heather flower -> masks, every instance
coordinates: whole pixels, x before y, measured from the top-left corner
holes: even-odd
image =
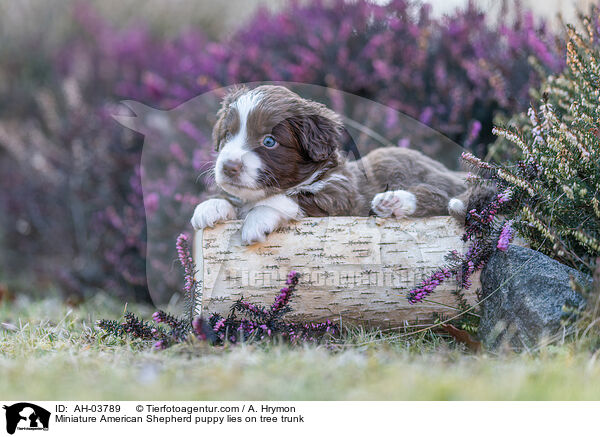
[[[188,236],[183,233],[178,236],[176,243],[176,247],[179,260],[184,270],[184,293],[186,305],[186,312],[188,315],[188,323],[192,321],[197,310],[200,305],[202,297],[200,293],[200,285],[195,279],[196,270],[188,243]]]
[[[288,275],[286,280],[286,284],[291,285],[296,285],[298,282],[298,273],[294,271],[290,271]]]
[[[192,332],[198,340],[203,341],[207,341],[211,344],[215,343],[217,339],[215,332],[208,321],[203,318],[199,317],[195,317],[191,324],[192,328]]]
[[[258,305],[253,304],[249,302],[244,301],[240,299],[239,301],[234,304],[234,308],[241,311],[245,312],[248,316],[258,320],[262,320],[267,317],[269,317],[269,311],[263,307]]]
[[[442,283],[447,279],[452,276],[452,272],[448,268],[443,268],[433,273],[430,277],[429,277],[421,282],[417,287],[413,289],[408,292],[408,299],[411,304],[419,302],[430,294]]]
[[[220,318],[217,323],[213,326],[213,330],[216,332],[221,330],[221,329],[225,327],[226,318]]]
[[[494,199],[487,204],[478,212],[475,208],[467,212],[465,223],[465,232],[462,238],[464,242],[470,240],[477,236],[488,234],[498,214],[510,206],[510,202],[514,192],[510,189],[506,189],[496,195]],[[482,168],[488,168],[489,164],[481,162]]]
[[[181,264],[184,269],[184,274],[185,284],[184,289],[189,292],[196,286],[194,277],[195,271],[193,260],[189,248],[188,243],[188,239],[187,235],[182,233],[177,238],[176,246],[179,260]]]
[[[503,193],[498,194],[497,198],[499,203],[504,203],[510,201],[512,197],[512,190],[509,188],[508,188],[502,192]]]
[[[287,306],[292,295],[298,282],[298,272],[293,271],[288,274],[288,276],[286,280],[286,284],[290,286],[284,287],[280,290],[280,294],[276,298],[274,302],[271,306],[271,311],[276,312]]]
[[[474,120],[469,128],[467,136],[465,142],[464,147],[469,148],[476,142],[479,137],[481,131],[482,125],[480,121],[478,120]]]
[[[154,340],[163,336],[164,335],[164,331],[154,328],[148,323],[137,318],[134,314],[127,312],[124,316],[124,321],[120,323],[116,321],[106,320],[100,320],[97,325],[106,332],[119,337],[128,336],[142,340]]]
[[[148,215],[152,215],[155,214],[158,209],[160,197],[158,193],[150,193],[144,198],[145,209]]]
[[[514,232],[512,226],[513,221],[510,220],[505,223],[503,227],[497,243],[497,248],[502,251],[507,251],[508,247],[514,236]]]
[[[202,330],[203,332],[203,319],[199,317],[197,317],[193,319],[192,323],[192,327],[196,335],[203,335]]]
[[[168,346],[168,344],[166,340],[160,340],[156,342],[155,342],[153,346],[154,349],[158,350],[162,350],[167,348]]]
[[[483,169],[492,169],[493,167],[475,156],[472,153],[468,152],[462,152],[461,154],[461,158],[468,163],[474,166],[475,167]]]
[[[183,323],[180,319],[165,312],[160,310],[153,314],[153,320],[158,323],[162,323],[167,325],[173,328],[180,328]]]

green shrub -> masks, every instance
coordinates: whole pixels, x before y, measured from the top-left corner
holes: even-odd
[[[488,164],[469,156],[468,160],[491,176],[501,190],[509,189],[512,194],[510,202],[506,203],[501,212],[514,220],[513,226],[532,247],[588,274],[592,272],[595,260],[600,254],[600,49],[598,42],[600,35],[598,14],[594,11],[594,19],[583,18],[585,34],[578,33],[573,26],[568,26],[567,66],[562,74],[548,77],[542,86],[540,104],[529,109],[528,118],[516,117],[520,124],[494,129],[501,141],[508,141],[516,147],[518,160],[500,164]]]

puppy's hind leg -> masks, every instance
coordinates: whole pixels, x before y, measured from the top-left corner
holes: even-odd
[[[386,218],[393,216],[400,218],[412,215],[416,209],[416,198],[414,194],[404,190],[397,190],[393,191],[388,191],[376,194],[371,203],[371,210],[378,216]]]
[[[427,184],[418,184],[408,188],[408,190],[414,194],[417,200],[417,207],[413,217],[426,217],[442,215],[447,215],[449,198],[449,194],[444,190],[440,188]]]
[[[448,198],[448,194],[443,190],[427,184],[418,184],[408,188],[408,190],[401,190],[389,191],[377,194],[373,199],[371,203],[371,207],[375,214],[381,217],[389,217],[393,215],[397,218],[412,216],[415,217],[423,217],[447,214]]]

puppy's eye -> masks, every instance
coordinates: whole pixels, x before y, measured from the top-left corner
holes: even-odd
[[[268,148],[272,148],[276,146],[277,145],[277,141],[272,136],[268,135],[264,137],[263,141],[263,145]]]
[[[231,140],[232,136],[233,135],[229,132],[226,132],[225,135],[224,139],[226,142],[230,140]]]

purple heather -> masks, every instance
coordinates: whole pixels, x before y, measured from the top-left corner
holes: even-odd
[[[433,273],[429,278],[422,281],[419,286],[409,291],[408,301],[412,304],[419,302],[434,291],[438,286],[453,274],[448,268],[443,268]]]
[[[153,348],[157,350],[161,350],[166,349],[168,345],[166,341],[164,340],[160,340],[156,342],[155,342],[153,346]]]
[[[507,251],[508,247],[514,236],[514,232],[512,226],[513,221],[511,220],[505,223],[503,227],[497,243],[497,248],[502,251]]]
[[[43,119],[44,107],[31,112],[15,131],[15,143],[28,144],[28,138],[41,138],[30,147],[50,164],[52,171],[32,171],[31,159],[3,158],[1,205],[24,216],[30,214],[35,233],[49,236],[44,241],[21,238],[19,232],[9,232],[7,245],[23,255],[20,262],[36,259],[31,253],[49,253],[64,260],[74,259],[73,248],[79,247],[71,220],[63,220],[64,211],[84,211],[83,223],[91,235],[102,235],[102,239],[91,239],[82,254],[92,254],[83,263],[93,271],[103,268],[104,287],[125,292],[147,286],[146,265],[154,269],[153,288],[163,297],[172,291],[178,280],[170,271],[171,245],[156,245],[150,253],[145,242],[150,229],[184,229],[190,216],[189,206],[176,199],[175,193],[198,193],[197,204],[205,194],[206,186],[193,183],[211,160],[210,131],[187,117],[174,117],[172,126],[177,138],[165,138],[164,144],[177,143],[179,147],[164,147],[155,158],[166,166],[159,174],[144,174],[140,166],[141,152],[138,139],[114,122],[115,102],[105,103],[107,90],[120,99],[137,100],[154,107],[172,108],[201,94],[237,83],[266,80],[309,83],[360,95],[393,109],[371,128],[396,144],[409,144],[401,113],[419,120],[480,154],[491,140],[491,121],[497,113],[508,114],[523,110],[529,101],[528,90],[539,82],[526,60],[536,56],[544,69],[556,72],[563,69],[563,51],[554,49],[555,33],[527,12],[516,8],[510,18],[502,16],[491,25],[489,17],[472,3],[441,18],[431,15],[429,6],[406,0],[394,0],[383,5],[365,1],[336,0],[291,2],[273,12],[263,10],[234,30],[226,40],[205,34],[199,26],[160,37],[148,26],[131,24],[124,27],[112,24],[89,2],[74,2],[71,13],[78,28],[48,53],[35,52],[47,45],[37,44],[31,57],[20,60],[7,73],[7,82],[17,82],[21,74],[31,69],[27,59],[45,59],[43,74],[53,78],[58,87],[47,91],[52,95],[65,96],[64,84],[73,83],[81,96],[77,112],[58,108],[52,116],[66,122],[50,124]],[[52,274],[71,288],[81,288],[85,275],[61,263],[46,263],[42,276]],[[341,93],[331,93],[327,105],[353,119],[363,119],[362,107],[352,107]],[[78,181],[65,197],[55,182],[75,177]],[[69,150],[75,151],[90,165],[73,167]],[[42,125],[51,131],[30,133],[30,127]],[[435,152],[435,146],[425,143],[426,152]],[[33,98],[40,89],[33,87],[29,96]],[[212,118],[212,114],[199,114],[199,118]],[[66,147],[55,147],[58,138]],[[23,271],[38,271],[37,265]],[[88,193],[99,193],[92,200]]]

